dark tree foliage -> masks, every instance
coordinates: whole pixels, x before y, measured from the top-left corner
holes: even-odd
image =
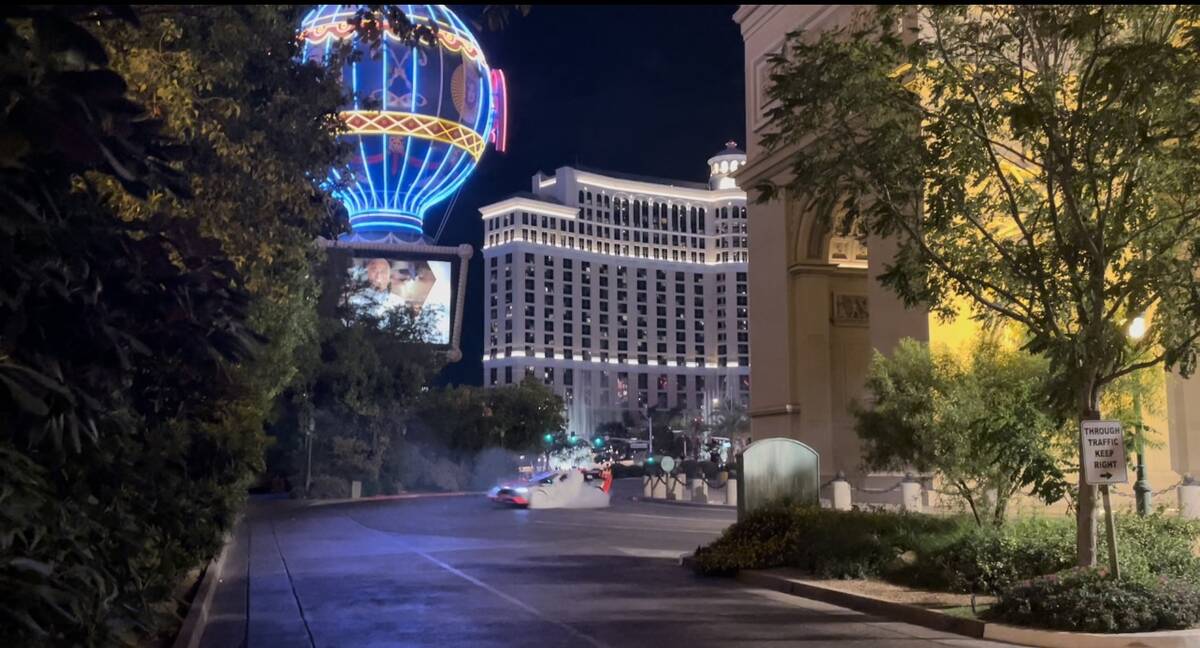
[[[3,114],[0,124],[0,349],[0,645],[128,643],[151,626],[181,574],[215,545],[218,533],[178,535],[184,509],[192,520],[210,515],[203,488],[188,492],[180,482],[219,479],[236,459],[220,441],[197,433],[210,418],[212,404],[228,397],[228,366],[251,352],[257,338],[245,325],[249,301],[238,271],[194,222],[152,213],[137,221],[122,220],[96,184],[112,179],[129,195],[141,199],[160,189],[187,197],[186,178],[171,165],[184,151],[162,135],[162,124],[128,96],[125,80],[111,69],[103,44],[81,25],[97,17],[135,21],[129,10],[73,7],[7,8],[0,26]],[[174,492],[177,500],[147,503],[145,495],[163,489]]]

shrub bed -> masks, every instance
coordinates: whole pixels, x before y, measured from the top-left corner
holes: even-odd
[[[968,517],[949,517],[903,513],[856,511],[845,512],[785,505],[757,511],[725,531],[717,541],[696,551],[694,565],[699,574],[728,575],[740,569],[791,567],[803,569],[820,578],[878,578],[902,584],[959,592],[1000,593],[1021,581],[1058,572],[1074,565],[1074,521],[1064,518],[1016,520],[1001,528],[979,527]],[[1192,550],[1200,534],[1199,523],[1159,515],[1141,516],[1118,516],[1118,539],[1124,577],[1140,582],[1176,581],[1200,583],[1200,560]]]
[[[1123,575],[1120,579],[1111,578],[1102,570],[1079,569],[1033,579],[1016,584],[1002,592],[998,602],[984,613],[987,619],[1015,624],[1049,629],[1104,633],[1146,632],[1160,630],[1184,629],[1200,623],[1200,588],[1193,582],[1165,577],[1147,580]]]

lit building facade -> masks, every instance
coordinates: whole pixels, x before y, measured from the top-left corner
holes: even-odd
[[[728,399],[748,403],[750,349],[745,195],[730,176],[745,163],[745,154],[732,143],[709,160],[709,183],[673,181],[569,167],[558,168],[553,176],[534,175],[531,190],[480,208],[484,223],[485,323],[484,385],[516,384],[529,375],[542,381],[565,399],[571,433],[590,438],[599,424],[636,414],[644,407],[679,408],[706,416]]]
[[[963,316],[945,322],[921,308],[908,308],[877,280],[897,250],[896,240],[870,235],[864,241],[836,236],[810,207],[783,196],[751,206],[750,247],[755,262],[750,291],[756,305],[752,322],[757,342],[753,358],[755,390],[750,408],[752,438],[786,437],[802,441],[819,453],[822,484],[841,471],[858,487],[870,488],[893,485],[902,473],[865,473],[862,469],[862,445],[854,429],[853,403],[870,404],[870,395],[864,387],[873,351],[889,355],[902,338],[912,338],[945,349],[960,349],[979,333],[979,324]],[[736,176],[743,186],[752,187],[764,181],[786,184],[790,158],[801,151],[795,146],[771,152],[762,147],[761,137],[769,129],[771,58],[782,50],[790,33],[801,28],[813,34],[855,21],[869,5],[742,5],[733,17],[743,35],[748,149],[751,160]],[[1146,419],[1155,446],[1148,448],[1149,481],[1155,489],[1200,477],[1200,375],[1185,379],[1168,372],[1165,379],[1166,416],[1148,411]],[[1134,499],[1113,500],[1131,506]],[[899,498],[895,492],[878,498]],[[1173,505],[1173,496],[1160,501]]]

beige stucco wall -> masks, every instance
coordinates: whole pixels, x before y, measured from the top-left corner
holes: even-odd
[[[781,436],[801,440],[820,453],[823,481],[840,470],[859,480],[860,447],[849,410],[850,402],[862,402],[862,385],[873,349],[888,354],[900,338],[909,337],[955,347],[970,339],[977,330],[965,319],[948,324],[932,320],[926,311],[907,309],[875,279],[895,248],[892,241],[869,238],[870,265],[865,269],[833,266],[826,261],[825,238],[815,229],[812,217],[784,199],[758,205],[756,192],[749,190],[749,258],[750,328],[754,341],[751,358],[751,418],[753,439]],[[800,28],[814,30],[846,22],[861,5],[744,5],[735,13],[745,44],[747,166],[737,174],[740,187],[752,187],[762,180],[787,181],[786,161],[795,150],[782,150],[768,157],[760,145],[766,107],[763,91],[768,81],[767,56],[779,50],[788,33]],[[1170,486],[1186,473],[1200,477],[1200,378],[1185,380],[1169,375],[1166,382],[1166,411],[1146,418],[1158,432],[1159,447],[1148,450],[1149,478],[1155,490]],[[834,294],[867,296],[868,322],[835,322],[832,303]],[[1167,493],[1155,501],[1174,505],[1174,493]],[[1121,504],[1132,504],[1132,500],[1118,498]]]

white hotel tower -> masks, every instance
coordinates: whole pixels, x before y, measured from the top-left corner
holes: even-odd
[[[709,160],[708,184],[650,178],[564,166],[548,177],[539,172],[532,179],[532,194],[521,193],[480,209],[484,222],[484,256],[486,284],[484,382],[490,386],[517,383],[529,375],[543,381],[566,400],[570,432],[589,439],[598,425],[639,411],[643,406],[684,409],[706,415],[729,398],[748,405],[749,375],[746,196],[729,175],[745,164],[746,156],[733,142]]]

